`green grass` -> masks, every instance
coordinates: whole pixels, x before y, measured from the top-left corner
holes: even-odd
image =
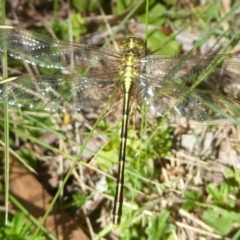
[[[6,209],[5,214],[5,225],[6,225],[8,221],[9,201],[9,164],[10,166],[9,159],[9,124],[8,109],[8,105],[7,100],[4,104],[4,150],[4,169],[5,175],[4,173],[5,189],[6,193],[5,194],[5,204],[4,204]],[[7,78],[8,77],[7,66],[7,56],[5,52],[2,57],[2,72],[3,78]],[[2,8],[3,6],[2,15],[3,23],[5,23],[5,3],[6,2],[2,1]],[[6,85],[4,85],[4,88],[6,88]]]
[[[172,155],[177,150],[174,129],[164,121],[151,122],[142,111],[142,122],[134,121],[130,124],[125,179],[124,201],[122,223],[114,233],[118,235],[120,239],[174,239],[174,235],[188,230],[181,225],[185,218],[191,222],[193,216],[206,224],[208,228],[201,225],[194,225],[195,231],[199,229],[203,230],[202,235],[214,239],[217,235],[238,240],[240,232],[234,225],[239,225],[240,216],[237,210],[239,206],[237,199],[240,180],[239,170],[232,167],[224,169],[225,179],[218,184],[209,182],[205,176],[200,176],[204,183],[197,185],[194,178],[200,171],[197,165],[190,162],[184,164]],[[110,213],[103,217],[110,221],[113,197],[115,193],[116,175],[116,169],[118,157],[120,124],[117,122],[112,128],[112,121],[101,120],[106,110],[102,110],[97,122],[82,132],[77,132],[69,136],[55,127],[61,125],[61,115],[45,113],[41,116],[23,111],[16,121],[8,121],[6,112],[4,116],[4,122],[10,124],[10,140],[6,137],[5,142],[9,141],[11,145],[16,137],[25,142],[44,147],[54,156],[60,156],[71,161],[72,166],[63,179],[54,197],[49,209],[45,214],[40,224],[11,197],[10,199],[24,215],[31,227],[20,225],[24,220],[21,214],[8,221],[9,226],[1,221],[1,230],[10,236],[8,229],[11,224],[17,225],[15,234],[19,234],[19,240],[31,234],[30,239],[36,239],[47,231],[41,225],[61,195],[76,166],[83,169],[84,174],[92,173],[92,178],[106,177],[107,189],[102,195],[108,203],[103,208],[103,213]],[[185,30],[201,33],[190,53],[194,53],[211,38],[227,40],[225,47],[222,51],[231,51],[240,36],[239,31],[230,31],[233,23],[230,19],[234,12],[239,6],[231,8],[228,14],[222,17],[220,12],[221,8],[219,1],[211,1],[206,7],[191,5],[183,7],[175,1],[166,1],[162,4],[150,0],[148,16],[145,10],[145,1],[118,1],[111,14],[115,16],[125,14],[104,45],[111,41],[130,18],[134,17],[138,24],[148,24],[147,41],[149,47],[148,51],[160,54],[180,54],[181,46],[174,38]],[[66,40],[69,25],[72,29],[72,38],[77,41],[76,36],[89,30],[80,23],[86,17],[76,11],[70,11],[71,25],[68,20],[57,22],[57,13],[61,6],[55,0],[54,11],[55,17],[49,25],[59,38]],[[75,194],[70,205],[65,204],[63,208],[67,209],[82,206],[87,200],[92,199],[100,192],[95,189],[91,192],[85,191],[81,196]],[[36,155],[32,149],[26,149],[14,152],[32,168],[36,165]],[[51,146],[38,138],[46,132],[55,134],[66,147]],[[107,224],[101,228],[92,229],[97,235],[90,237],[94,239],[112,239],[112,228]],[[97,4],[84,5],[83,0],[81,6],[77,1],[73,3],[76,9],[94,13],[99,8]],[[160,31],[160,27],[166,27],[164,25],[173,26],[179,30],[167,36]],[[97,150],[93,150],[86,144],[94,138],[101,140],[101,147]],[[92,155],[91,164],[86,163],[82,156],[83,150]],[[177,170],[181,167],[186,169],[185,175],[177,174],[171,178],[171,171]],[[107,27],[103,24],[95,26],[96,30],[106,31]],[[230,23],[229,33],[223,29],[223,23]],[[8,188],[8,177],[6,177],[5,193],[7,198]],[[22,229],[26,229],[26,236],[21,236]],[[90,218],[92,224],[96,227],[96,220]],[[81,142],[77,141],[76,136],[83,138]],[[72,148],[80,150],[73,154]],[[30,234],[35,225],[37,230]],[[16,111],[13,115],[18,116],[20,112]],[[206,159],[211,159],[212,151]],[[89,184],[89,188],[94,188],[94,184]],[[192,177],[187,176],[186,172],[193,175]],[[107,1],[102,1],[102,5],[107,4]],[[163,172],[168,175],[168,182]],[[183,181],[186,188],[181,188]],[[53,239],[50,234],[48,233],[48,238]],[[200,76],[199,81],[201,81],[204,76]],[[7,125],[4,132],[8,132]],[[9,147],[3,151],[8,152]],[[85,119],[84,124],[89,124]],[[197,154],[193,153],[195,159]]]

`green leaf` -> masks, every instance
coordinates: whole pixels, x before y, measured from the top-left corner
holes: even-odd
[[[72,0],[72,5],[79,11],[86,11],[88,8],[90,1],[88,0]]]
[[[75,193],[74,195],[73,193],[74,204],[78,207],[80,207],[84,205],[86,201],[86,198],[84,194],[82,193]]]
[[[206,190],[213,198],[218,199],[219,199],[220,195],[217,187],[215,184],[209,184],[206,189]]]
[[[180,50],[180,43],[176,42],[171,35],[166,36],[162,31],[158,30],[152,30],[148,35],[148,45],[151,46],[151,49],[154,50],[154,54],[167,55],[174,55],[179,54]]]
[[[22,213],[16,213],[13,218],[9,223],[8,225],[1,225],[0,230],[0,234],[1,240],[45,240],[45,238],[41,236],[38,236],[33,239],[32,235],[32,229],[33,225],[31,221],[26,220],[25,215]]]
[[[227,175],[228,182],[231,181],[232,185],[234,185],[239,186],[240,184],[240,169],[237,169],[233,171],[232,169],[228,168],[226,168],[225,171],[226,177]]]
[[[16,233],[21,233],[22,230],[24,226],[27,226],[24,223],[24,218],[25,218],[24,214],[20,213],[18,214],[16,214],[13,219],[12,223],[12,227],[11,230],[12,230]]]
[[[219,18],[220,16],[220,10],[221,12],[220,6],[221,6],[216,0],[215,3],[210,3],[212,4],[207,5],[204,7],[200,6],[195,8],[195,12],[198,17],[203,18],[201,19],[205,22],[209,22]]]
[[[229,207],[234,208],[236,204],[236,200],[229,197],[232,194],[236,194],[238,191],[238,187],[236,186],[232,186],[225,182],[222,182],[218,187],[213,184],[209,184],[207,187],[207,191],[212,197],[212,202],[216,203],[219,206],[227,206],[229,209]]]
[[[75,8],[80,12],[84,12],[88,11],[89,12],[93,12],[97,10],[98,9],[98,5],[97,5],[95,0],[73,0],[72,3]],[[104,1],[105,0],[98,0],[98,2],[102,7],[102,5]]]
[[[117,162],[118,156],[118,151],[115,149],[111,149],[113,150],[107,151],[102,150],[97,157],[96,160],[100,169],[104,171],[108,171],[112,166],[113,163],[110,161],[108,160],[116,160]]]
[[[212,227],[216,233],[222,236],[227,236],[225,235],[229,234],[233,227],[234,221],[235,220],[231,219],[231,214],[232,213],[228,212],[228,216],[223,216],[222,212],[218,209],[218,212],[211,209],[209,209],[205,211],[202,217],[203,221],[205,222]]]
[[[74,39],[78,39],[80,35],[82,35],[86,33],[87,33],[87,28],[85,26],[85,21],[81,14],[77,13],[72,13],[71,16],[72,25],[73,35]]]
[[[162,239],[167,239],[171,236],[174,229],[174,226],[170,223],[168,222],[170,215],[169,211],[163,210],[159,216],[153,215],[149,216],[148,221],[148,226],[145,231],[147,235],[149,240]]]
[[[165,23],[166,19],[166,12],[167,10],[165,6],[159,3],[158,3],[156,4],[155,4],[150,8],[149,13],[148,24],[150,24],[157,25],[158,27],[163,25]],[[138,21],[142,23],[146,23],[146,13],[144,12],[143,14],[137,17]]]
[[[199,201],[200,203],[202,200],[202,196],[200,192],[198,191],[185,191],[184,194],[185,198],[189,200],[195,201]]]
[[[131,0],[120,0],[116,2],[116,14],[118,15],[124,12],[125,10],[126,12],[126,9],[130,7],[135,3]]]

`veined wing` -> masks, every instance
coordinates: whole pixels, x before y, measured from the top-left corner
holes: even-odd
[[[213,71],[220,75],[231,74],[236,74],[240,77],[240,54],[233,54],[220,54],[201,56],[190,56],[186,55],[168,56],[151,55],[147,56],[141,58],[141,63],[146,75],[150,77],[159,76],[163,76],[166,80],[173,77],[180,77],[184,76],[190,72],[195,73],[199,70],[203,70],[212,62],[216,61],[217,65],[217,69],[213,69]]]
[[[118,78],[113,76],[109,79],[106,80],[106,75],[100,75],[88,74],[88,77],[78,74],[72,75],[37,76],[28,75],[6,79],[0,83],[0,102],[3,102],[7,97],[9,105],[13,105],[30,109],[39,109],[47,111],[65,111],[66,109],[69,111],[77,111],[91,107],[98,107],[107,102],[113,93],[117,86],[119,86],[118,82],[113,82],[118,80]],[[7,82],[7,87],[4,91],[3,82]]]
[[[66,69],[72,72],[83,72],[83,69],[87,69],[88,72],[93,72],[101,74],[104,73],[111,73],[116,71],[116,66],[118,63],[120,57],[117,52],[102,49],[97,47],[55,40],[48,37],[19,28],[8,26],[0,26],[0,51],[4,52],[7,51],[9,55],[16,59],[20,59],[31,64],[47,68]]]
[[[145,72],[140,75],[141,95],[155,116],[172,116],[176,122],[187,122],[197,124],[198,121],[202,124],[240,124],[240,99],[239,101],[240,85],[239,54],[228,54],[226,55],[202,57],[193,57],[186,61],[183,56],[175,58],[162,58],[154,56],[148,56],[149,62],[145,60],[144,66]],[[219,62],[218,68],[213,70],[206,78],[193,89],[190,88],[213,60],[217,61],[220,56],[223,60]],[[238,94],[236,91],[236,85],[238,88]]]
[[[188,93],[181,87],[177,90],[172,89],[168,88],[155,88],[151,86],[148,91],[148,95],[145,94],[144,98],[146,103],[149,107],[150,111],[154,114],[155,117],[167,117],[171,119],[175,122],[180,122],[185,123],[206,125],[216,124],[220,125],[235,124],[240,124],[240,100],[232,98],[210,91],[198,89],[196,88]]]

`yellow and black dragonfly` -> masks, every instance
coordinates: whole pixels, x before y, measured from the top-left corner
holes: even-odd
[[[0,103],[7,99],[9,104],[32,109],[39,109],[49,111],[64,111],[67,107],[68,111],[78,111],[93,106],[105,106],[114,95],[117,101],[121,97],[123,101],[122,114],[122,124],[121,131],[117,183],[113,211],[113,222],[116,226],[120,224],[122,212],[124,177],[124,170],[129,113],[133,102],[146,104],[152,115],[156,117],[166,117],[177,122],[182,122],[206,124],[240,124],[240,107],[239,103],[240,89],[240,54],[233,54],[200,56],[196,57],[181,55],[176,56],[144,55],[145,43],[141,38],[134,36],[128,36],[120,42],[121,53],[97,47],[59,41],[20,28],[9,26],[0,26],[0,52],[6,52],[12,57],[26,62],[30,64],[52,69],[67,70],[68,74],[37,76],[27,75],[0,80]],[[7,83],[5,89],[3,83]]]

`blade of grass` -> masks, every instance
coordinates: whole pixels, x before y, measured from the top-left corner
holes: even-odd
[[[5,189],[5,224],[9,223],[8,222],[9,198],[9,124],[8,107],[8,103],[7,98],[5,102],[4,100],[4,140],[5,144],[4,151],[5,152],[4,157],[4,171]],[[3,78],[7,78],[8,77],[7,66],[7,52],[4,52],[2,56],[3,70]],[[1,0],[2,4],[2,24],[5,24],[6,16],[5,8],[6,10],[5,0]],[[4,86],[4,92],[7,87],[7,83],[5,83]]]

